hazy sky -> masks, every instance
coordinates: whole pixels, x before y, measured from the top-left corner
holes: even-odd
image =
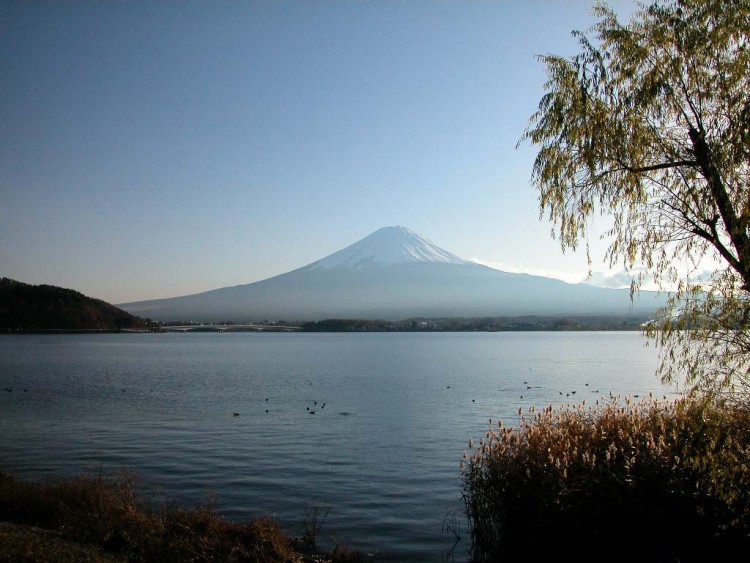
[[[544,69],[535,56],[550,53],[571,55],[578,51],[570,30],[586,30],[594,23],[590,1],[490,1],[102,2],[21,2],[0,2],[0,275],[29,283],[51,283],[115,303],[180,295],[256,281],[308,264],[389,225],[404,225],[453,253],[511,270],[552,275],[580,281],[588,270],[584,253],[561,253],[546,221],[539,221],[536,191],[530,186],[533,147],[514,148],[543,93]],[[592,269],[604,271],[603,246],[595,243]],[[609,2],[622,15],[633,9],[632,2]]]

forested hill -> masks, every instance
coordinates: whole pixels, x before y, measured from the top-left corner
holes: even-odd
[[[132,315],[104,301],[88,297],[76,291],[48,285],[32,285],[6,278],[0,278],[0,331],[67,330],[117,330],[125,328],[141,328],[147,326],[147,321]]]

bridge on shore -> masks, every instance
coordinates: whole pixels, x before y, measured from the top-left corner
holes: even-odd
[[[198,324],[161,326],[156,329],[160,332],[255,332],[298,332],[302,328],[298,326],[291,326],[269,325],[251,323],[249,324]]]

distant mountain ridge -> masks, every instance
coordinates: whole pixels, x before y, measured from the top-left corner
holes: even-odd
[[[405,227],[396,226],[383,228],[339,251],[298,269],[254,283],[222,288],[188,296],[120,304],[121,308],[133,314],[165,322],[176,320],[211,322],[273,320],[313,321],[331,318],[349,318],[395,320],[417,317],[466,317],[544,315],[619,315],[648,317],[664,302],[666,298],[644,291],[631,304],[629,291],[594,287],[584,284],[570,284],[550,278],[499,271],[464,259],[438,246]]]
[[[142,328],[148,325],[146,321],[101,300],[88,297],[74,290],[48,285],[33,285],[6,278],[0,278],[0,330],[11,331],[56,330],[118,330],[126,328]]]

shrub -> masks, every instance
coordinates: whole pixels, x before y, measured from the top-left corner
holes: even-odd
[[[40,482],[24,482],[11,475],[0,472],[0,521],[31,525],[47,530],[53,530],[63,539],[80,544],[83,554],[90,546],[128,561],[294,561],[300,556],[292,549],[292,539],[286,535],[276,521],[264,516],[246,523],[229,522],[219,515],[210,504],[189,510],[175,505],[153,506],[145,504],[136,493],[136,480],[131,474],[123,473],[118,476],[82,475],[67,479],[56,479]],[[60,542],[45,541],[36,551],[37,556],[26,554],[26,560],[67,560],[63,550],[70,546]]]
[[[471,447],[462,464],[463,493],[472,536],[472,554],[474,561],[494,561],[524,556],[533,560],[567,555],[579,561],[702,561],[725,557],[734,550],[747,551],[750,540],[750,413],[709,400],[681,399],[672,403],[649,398],[638,402],[614,396],[589,408],[584,404],[555,411],[550,407],[521,417],[519,429],[492,425],[483,439]]]

